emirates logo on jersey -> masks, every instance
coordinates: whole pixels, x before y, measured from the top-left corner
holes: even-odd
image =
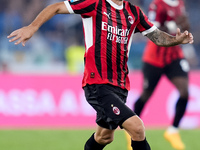
[[[107,31],[108,32],[107,35],[107,39],[111,41],[113,41],[117,43],[126,44],[128,43],[128,36],[130,32],[130,29],[119,28],[118,26],[114,26],[110,25],[106,22],[102,22],[102,29],[103,31]]]
[[[120,115],[120,111],[118,107],[114,106],[113,107],[113,103],[111,106],[112,106],[113,111],[116,115]]]
[[[133,20],[132,16],[128,16],[128,20],[130,23],[131,24],[135,23],[134,22],[134,18]]]

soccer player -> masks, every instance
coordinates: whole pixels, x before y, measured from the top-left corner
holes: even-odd
[[[84,150],[102,150],[105,146],[113,141],[114,134],[115,130],[118,126],[126,130],[130,135],[132,139],[132,147],[136,150],[151,150],[145,136],[145,129],[142,120],[129,108],[125,104],[130,85],[128,75],[127,63],[132,37],[134,32],[140,32],[158,45],[163,46],[171,46],[179,44],[193,43],[193,35],[185,30],[182,34],[178,28],[176,36],[172,36],[158,29],[150,22],[140,8],[124,0],[70,0],[57,3],[47,6],[36,18],[31,24],[22,28],[12,32],[8,37],[10,42],[16,41],[15,44],[22,43],[23,46],[33,35],[39,28],[43,24],[52,17],[57,14],[66,14],[73,13],[80,14],[82,18],[85,41],[85,54],[84,58],[85,62],[84,75],[82,85],[85,92],[85,95],[88,102],[97,112],[97,116],[96,120],[97,126],[96,132],[91,136],[85,144]]]
[[[186,148],[180,137],[178,128],[181,120],[185,112],[188,100],[188,77],[189,65],[184,56],[182,50],[180,46],[166,47],[161,47],[156,45],[152,42],[148,40],[143,56],[143,66],[142,70],[144,78],[143,89],[142,93],[139,98],[136,102],[133,109],[138,116],[140,116],[143,109],[146,103],[149,99],[158,83],[162,75],[165,74],[168,78],[171,83],[176,87],[179,92],[179,97],[176,104],[175,111],[175,115],[172,124],[166,131],[163,136],[171,143],[172,147],[178,150],[182,150]],[[175,36],[177,27],[178,27],[182,30],[189,30],[189,25],[185,8],[183,0],[153,0],[150,5],[149,10],[148,16],[151,21],[160,29],[165,31]]]

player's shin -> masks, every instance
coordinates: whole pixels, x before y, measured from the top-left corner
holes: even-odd
[[[141,141],[133,141],[132,139],[132,144],[131,145],[134,150],[151,150],[151,149],[145,137],[145,140]]]
[[[92,135],[85,144],[84,150],[104,150],[102,149],[106,146],[104,145],[102,145],[96,142],[94,138],[94,132]]]

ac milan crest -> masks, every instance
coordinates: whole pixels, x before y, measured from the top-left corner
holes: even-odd
[[[132,16],[128,16],[128,20],[130,23],[131,24],[135,23],[134,22],[134,18],[133,20]]]
[[[113,111],[116,115],[120,115],[120,111],[118,107],[114,106],[113,109]]]

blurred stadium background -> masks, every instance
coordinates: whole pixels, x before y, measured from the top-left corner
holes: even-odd
[[[20,45],[16,46],[12,43],[8,42],[7,36],[14,30],[29,24],[44,7],[51,4],[62,0],[0,0],[0,101],[0,149],[5,150],[42,149],[47,150],[56,149],[60,150],[69,149],[73,150],[82,149],[84,143],[93,131],[87,129],[95,127],[95,113],[85,101],[83,92],[81,88],[81,82],[83,71],[84,39],[83,35],[81,18],[77,15],[57,15],[42,26],[38,32],[28,42],[24,48]],[[200,0],[189,0],[185,1],[191,27],[191,31],[194,36],[194,44],[184,46],[184,53],[189,62],[191,67],[190,80],[190,100],[186,114],[181,124],[182,129],[183,139],[186,142],[187,150],[199,149],[200,145],[195,139],[200,138],[200,70],[200,21],[199,17],[200,11]],[[146,126],[148,139],[153,145],[152,149],[157,150],[171,150],[169,144],[161,138],[164,128],[169,125],[173,114],[173,109],[177,96],[177,92],[164,76],[155,92],[152,98],[153,100],[148,103],[149,107],[144,113],[142,117]],[[142,76],[140,72],[141,66],[141,58],[145,44],[147,39],[139,34],[133,40],[128,64],[129,64],[131,83],[131,89],[128,100],[128,105],[131,106],[137,98],[141,92]],[[125,149],[126,142],[123,131],[117,131],[116,142],[106,149]],[[152,0],[129,0],[138,5],[140,5],[144,12],[147,12],[149,4]],[[79,144],[76,143],[77,136],[82,139]],[[161,106],[155,109],[155,105]]]

